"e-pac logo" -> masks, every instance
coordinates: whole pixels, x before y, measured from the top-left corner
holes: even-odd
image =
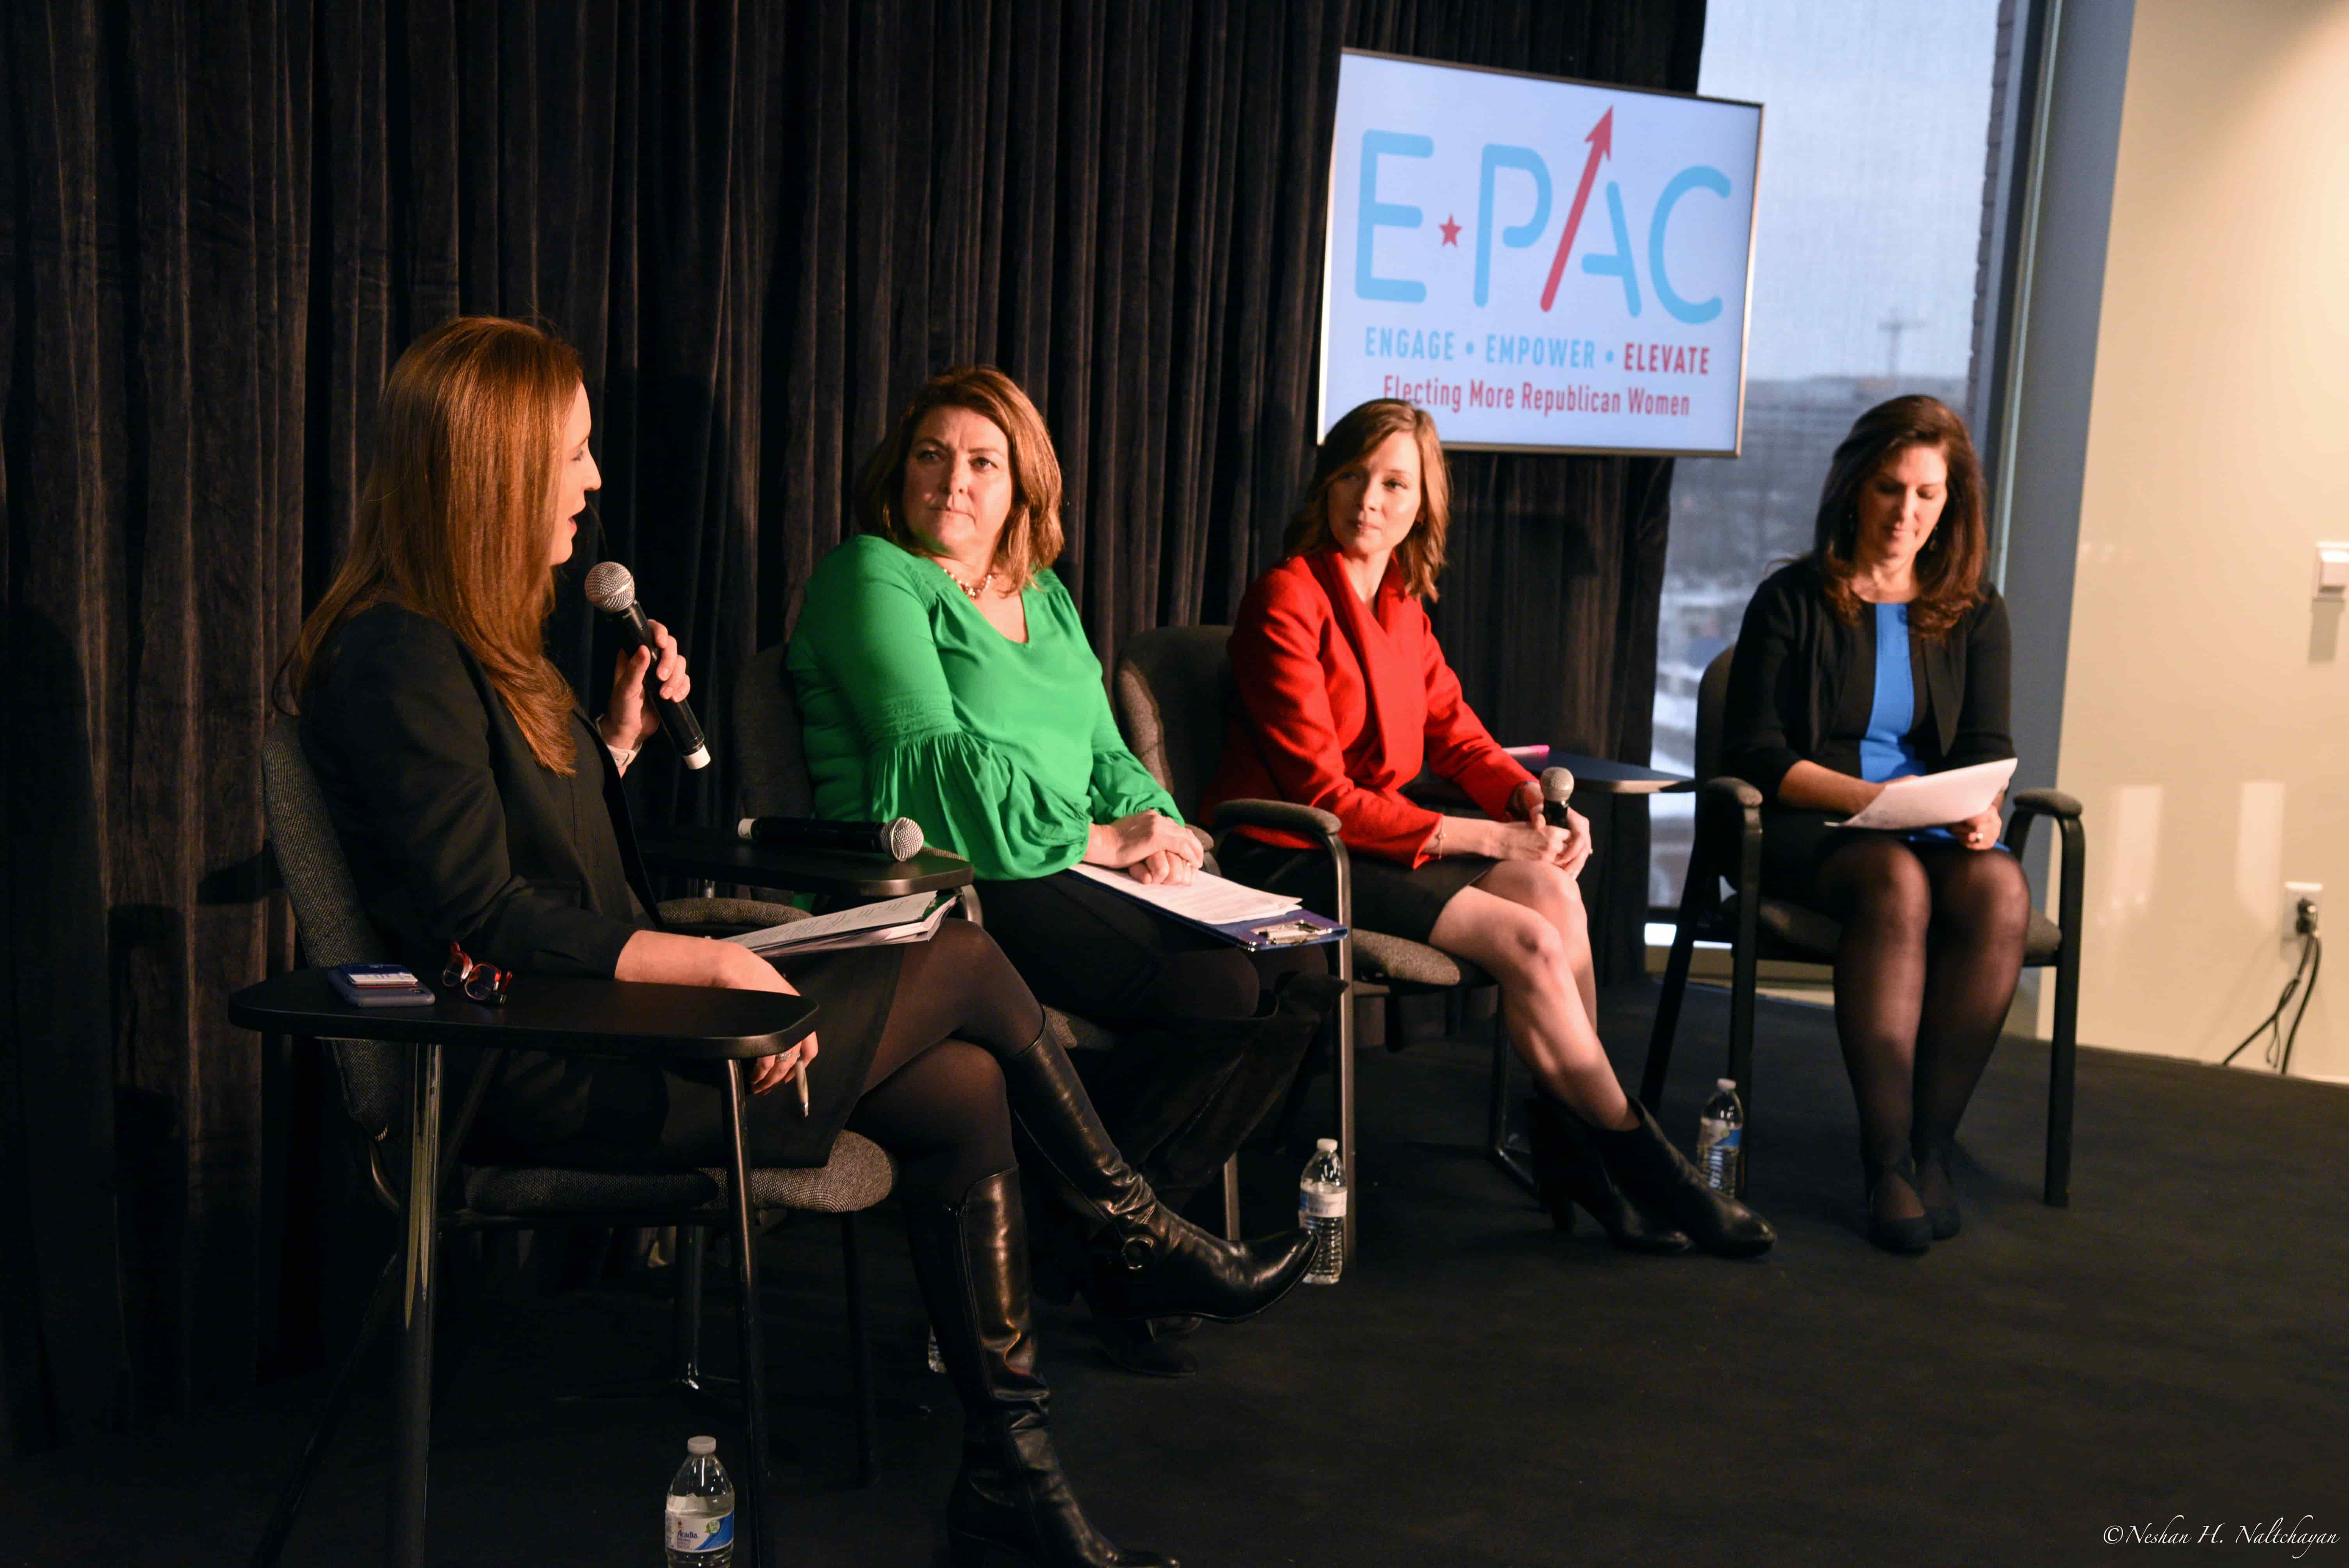
[[[1540,154],[1528,147],[1487,142],[1481,152],[1473,301],[1480,307],[1489,304],[1493,245],[1524,249],[1538,243],[1548,225],[1554,201],[1549,167]],[[1422,208],[1377,199],[1380,158],[1432,159],[1435,143],[1429,136],[1369,129],[1362,134],[1356,245],[1355,291],[1362,299],[1404,303],[1424,302],[1427,287],[1418,280],[1374,275],[1373,236],[1379,227],[1416,229],[1424,222]],[[1648,233],[1647,273],[1657,299],[1670,315],[1686,324],[1713,321],[1723,310],[1721,296],[1690,302],[1672,288],[1666,251],[1672,212],[1682,198],[1699,190],[1724,199],[1732,194],[1731,181],[1719,170],[1700,163],[1682,168],[1665,183],[1654,205]],[[1583,139],[1589,147],[1538,303],[1544,312],[1551,310],[1601,163],[1612,155],[1612,108],[1609,108]],[[1585,273],[1619,278],[1630,316],[1641,315],[1642,300],[1619,185],[1609,180],[1604,192],[1614,247],[1612,253],[1585,253],[1581,262]],[[1533,181],[1532,213],[1523,221],[1495,229],[1495,188],[1502,170],[1519,170]]]

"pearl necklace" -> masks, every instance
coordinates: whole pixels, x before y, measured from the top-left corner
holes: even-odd
[[[984,576],[978,585],[975,587],[964,583],[944,562],[934,558],[940,569],[975,604],[979,603],[983,595],[991,587],[995,574],[991,570]]]

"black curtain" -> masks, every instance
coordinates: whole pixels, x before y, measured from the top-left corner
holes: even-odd
[[[541,317],[581,348],[597,411],[602,531],[579,554],[629,562],[648,607],[685,633],[714,747],[724,758],[730,671],[787,632],[810,565],[843,535],[843,490],[918,379],[951,361],[991,359],[1023,381],[1052,425],[1069,481],[1067,578],[1106,662],[1124,636],[1159,624],[1224,620],[1277,542],[1308,465],[1322,212],[1339,48],[1349,46],[1630,84],[1693,88],[1702,0],[881,0],[785,7],[697,0],[19,1],[0,12],[0,558],[6,602],[6,1039],[0,1060],[0,1418],[21,1450],[196,1403],[316,1355],[323,1329],[314,1266],[331,1225],[305,1202],[336,1162],[315,1059],[227,1027],[222,996],[294,958],[290,916],[268,888],[257,758],[274,665],[345,549],[382,373],[416,333],[460,310]],[[1651,459],[1461,456],[1454,557],[1436,621],[1471,696],[1499,734],[1644,758],[1670,467]],[[1607,973],[1635,961],[1645,898],[1645,814],[1616,813],[1595,891]],[[722,809],[723,765],[708,779],[667,764],[631,771],[640,811],[693,820]],[[610,645],[566,593],[554,652],[585,690],[608,681]]]

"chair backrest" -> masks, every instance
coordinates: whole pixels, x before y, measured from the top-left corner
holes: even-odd
[[[1137,758],[1171,795],[1186,818],[1194,818],[1218,767],[1226,737],[1227,714],[1235,695],[1228,655],[1229,626],[1160,627],[1129,638],[1118,663],[1113,684],[1115,711],[1126,741]]]
[[[302,950],[309,964],[321,967],[394,959],[362,905],[317,780],[302,749],[296,723],[281,720],[265,734],[262,749],[264,808],[273,850],[297,920]],[[402,1047],[370,1041],[327,1041],[340,1080],[346,1110],[371,1138],[394,1125],[406,1081],[407,1051]]]
[[[1733,641],[1710,662],[1701,680],[1697,707],[1697,721],[1694,743],[1694,777],[1701,781],[1721,776],[1724,772],[1721,738],[1730,671],[1736,645]]]
[[[740,806],[744,815],[807,818],[814,816],[812,788],[804,756],[801,719],[794,693],[784,666],[787,645],[776,645],[754,654],[737,678],[732,701],[733,748],[740,784]]]

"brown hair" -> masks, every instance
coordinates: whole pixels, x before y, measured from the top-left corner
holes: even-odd
[[[1422,503],[1415,525],[1395,551],[1406,592],[1432,603],[1438,597],[1435,580],[1444,566],[1449,521],[1449,474],[1434,419],[1426,410],[1399,399],[1373,399],[1356,406],[1339,419],[1321,442],[1305,499],[1292,517],[1284,538],[1284,559],[1330,548],[1333,542],[1328,521],[1328,490],[1340,474],[1366,459],[1381,444],[1396,434],[1408,433],[1414,437],[1422,462]]]
[[[1011,377],[990,365],[952,367],[926,380],[902,413],[892,433],[874,450],[862,473],[854,500],[861,531],[885,537],[911,552],[926,555],[930,552],[899,513],[906,461],[922,421],[934,410],[948,407],[966,409],[989,419],[1006,434],[1014,491],[1012,507],[998,545],[993,568],[1012,593],[1024,589],[1036,573],[1052,565],[1063,549],[1061,472],[1049,430],[1031,401]]]
[[[1955,411],[1930,396],[1909,395],[1878,405],[1861,415],[1834,453],[1816,519],[1813,559],[1821,573],[1827,600],[1841,619],[1857,624],[1863,612],[1852,582],[1857,573],[1857,501],[1861,487],[1907,448],[1931,447],[1942,454],[1948,471],[1947,493],[1939,522],[1914,562],[1918,595],[1909,607],[1909,624],[1929,641],[1945,635],[1982,600],[1982,583],[1987,555],[1982,472],[1964,422]]]
[[[380,603],[392,602],[446,624],[477,658],[541,764],[560,774],[574,772],[573,690],[543,651],[544,625],[554,605],[551,554],[554,478],[564,419],[583,377],[579,358],[568,345],[533,325],[494,317],[458,317],[428,332],[403,353],[388,375],[378,408],[374,458],[363,490],[349,553],[336,579],[306,620],[279,675],[279,707],[293,713],[323,645],[347,619]]]

